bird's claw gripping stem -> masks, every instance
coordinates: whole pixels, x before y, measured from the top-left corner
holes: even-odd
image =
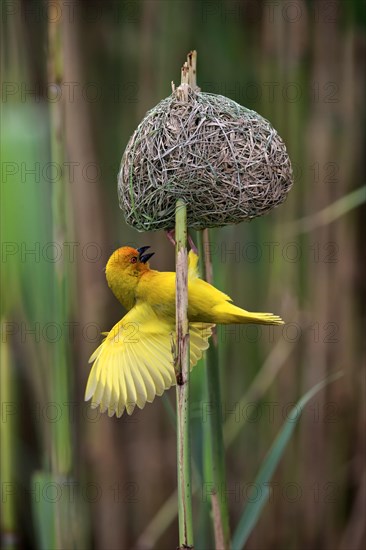
[[[175,229],[171,229],[171,230],[166,231],[166,235],[168,239],[173,245],[174,246],[176,245],[175,238]]]
[[[166,235],[168,239],[173,245],[174,246],[176,245],[175,236],[175,229],[172,229],[168,231],[167,230]],[[190,248],[191,248],[196,255],[198,255],[198,250],[191,236],[188,233],[188,240]]]
[[[193,240],[189,234],[188,235],[188,240],[190,247],[194,253],[198,256],[198,250]]]

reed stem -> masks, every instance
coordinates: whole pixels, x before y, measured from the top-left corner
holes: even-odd
[[[215,331],[213,335],[211,344],[205,355],[206,391],[206,399],[209,410],[207,427],[204,431],[205,435],[204,445],[205,455],[205,484],[206,490],[210,490],[214,534],[216,550],[226,550],[230,548],[230,535],[229,516],[226,487],[225,453],[221,412],[221,395],[217,336]],[[200,263],[201,277],[213,285],[213,270],[210,256],[209,237],[209,232],[206,228],[203,232],[198,232],[198,245],[200,257]]]
[[[70,401],[69,391],[68,346],[67,338],[61,338],[54,347],[54,353],[51,383],[51,392],[53,401],[61,407]],[[54,473],[67,475],[70,471],[72,462],[71,439],[70,427],[67,415],[62,415],[59,422],[55,423],[53,431],[53,442],[51,467]],[[53,241],[61,246],[68,241],[67,218],[68,203],[67,198],[68,185],[61,170],[60,177],[53,183],[52,196]],[[69,320],[69,304],[70,284],[68,270],[63,258],[55,263],[54,280],[54,319],[63,326]],[[55,22],[51,19],[49,25],[49,54],[48,65],[49,81],[61,86],[63,79],[63,59],[62,20]],[[64,125],[64,105],[62,101],[51,103],[50,115],[51,119],[51,159],[58,167],[64,167],[65,163]]]
[[[175,361],[177,383],[176,387],[177,403],[177,458],[178,492],[179,542],[180,548],[193,548],[193,535],[191,493],[192,489],[191,482],[189,402],[189,373],[190,369],[189,352],[189,332],[187,312],[188,304],[188,291],[187,238],[187,222],[186,205],[182,200],[178,200],[176,204],[175,232],[176,238],[176,327],[177,345]]]
[[[0,467],[2,486],[1,531],[2,534],[1,547],[7,550],[11,550],[17,548],[17,538],[16,531],[17,527],[16,516],[16,494],[13,488],[15,484],[15,436],[16,432],[15,411],[17,407],[14,392],[14,374],[15,370],[9,343],[4,339],[0,344],[0,353],[1,365],[0,376],[1,386],[2,420],[0,427],[1,443],[1,458]],[[5,320],[2,320],[2,326],[5,326]]]
[[[53,240],[61,249],[68,240],[68,186],[64,175],[65,157],[64,131],[65,105],[63,99],[50,104],[50,124],[51,162],[61,168],[59,177],[53,182],[52,193],[52,212]],[[64,412],[54,424],[51,433],[51,448],[48,456],[44,456],[44,470],[33,473],[32,483],[45,487],[51,482],[63,486],[71,481],[70,475],[72,471],[73,460],[71,428],[68,414]],[[67,502],[66,490],[61,498],[51,506],[41,500],[34,505],[34,514],[38,528],[39,543],[43,547],[63,548],[75,546],[73,528],[74,506]],[[69,342],[63,336],[52,346],[49,384],[49,395],[53,403],[62,410],[70,401]],[[58,326],[67,326],[70,310],[70,271],[63,257],[55,263],[53,275],[54,283],[53,301],[51,308],[54,319]],[[49,18],[48,33],[48,80],[61,88],[63,82],[63,26],[64,18],[59,18],[56,22],[53,16]],[[59,8],[62,13],[60,0],[58,0]],[[49,5],[49,10],[54,9]]]

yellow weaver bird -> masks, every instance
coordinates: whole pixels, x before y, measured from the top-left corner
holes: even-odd
[[[99,406],[102,412],[108,411],[108,415],[120,417],[125,410],[131,415],[136,405],[141,409],[149,402],[176,383],[172,348],[175,336],[175,273],[151,270],[148,261],[154,253],[145,253],[150,247],[146,246],[140,248],[122,247],[113,253],[106,266],[106,277],[109,286],[116,297],[128,312],[112,329],[90,358],[88,362],[93,363],[86,388],[85,400],[91,399],[93,409]],[[191,250],[188,257],[188,314],[190,337],[190,368],[195,365],[209,345],[208,340],[215,324],[252,323],[280,325],[284,322],[279,316],[268,313],[252,313],[233,305],[231,298],[208,283],[198,278],[198,256]]]

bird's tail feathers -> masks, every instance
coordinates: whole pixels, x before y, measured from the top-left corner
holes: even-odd
[[[283,325],[284,322],[281,317],[272,313],[250,312],[240,308],[231,303],[227,302],[215,307],[215,317],[218,323],[226,324],[237,323],[244,324],[249,323],[271,325]]]

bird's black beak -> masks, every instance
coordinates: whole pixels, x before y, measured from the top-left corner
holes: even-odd
[[[145,254],[143,253],[151,247],[149,246],[144,246],[137,249],[137,250],[139,254],[139,261],[143,263],[146,263],[154,254],[155,253],[151,253]]]
[[[148,253],[150,254],[146,254],[140,257],[140,261],[143,263],[145,263],[156,253]]]

